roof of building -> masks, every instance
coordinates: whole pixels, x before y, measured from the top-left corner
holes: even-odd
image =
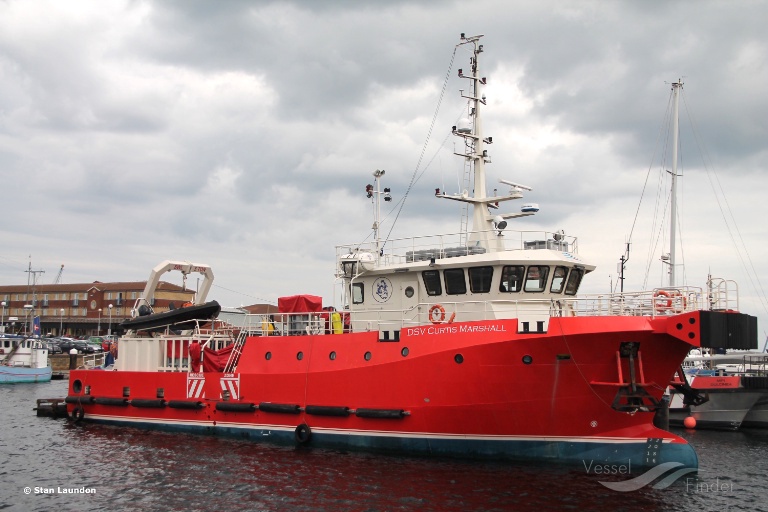
[[[255,304],[248,306],[243,306],[240,308],[246,311],[250,314],[271,314],[279,312],[277,305],[265,304]]]
[[[113,282],[107,283],[95,281],[91,283],[57,284],[38,284],[33,286],[27,285],[0,285],[0,293],[25,293],[33,290],[37,293],[50,292],[81,292],[90,290],[95,288],[101,291],[143,290],[146,285],[146,281],[131,282]],[[158,283],[157,290],[174,291],[185,291],[194,293],[194,290],[187,290],[175,284],[162,281]]]

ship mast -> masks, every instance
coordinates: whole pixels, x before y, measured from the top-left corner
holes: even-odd
[[[480,108],[486,105],[486,97],[480,88],[488,82],[480,74],[478,58],[483,51],[483,45],[478,43],[482,35],[468,37],[461,33],[461,41],[457,46],[473,44],[472,56],[470,60],[470,73],[466,74],[459,68],[458,75],[471,81],[471,91],[467,96],[461,90],[461,96],[469,100],[469,115],[471,119],[466,127],[462,122],[452,128],[452,133],[465,139],[466,152],[455,154],[469,160],[474,174],[474,193],[466,191],[459,195],[450,196],[437,193],[437,197],[465,202],[473,205],[473,223],[468,235],[468,246],[482,247],[491,252],[504,250],[503,230],[507,225],[506,219],[532,215],[533,212],[508,213],[494,216],[490,214],[490,205],[497,207],[500,202],[523,198],[522,190],[531,190],[531,188],[504,180],[500,180],[511,187],[508,195],[488,197],[486,187],[485,164],[491,161],[485,146],[493,143],[492,137],[484,137]]]
[[[677,175],[679,124],[679,92],[683,85],[680,79],[678,82],[672,83],[673,97],[673,132],[672,155],[671,188],[670,231],[670,249],[668,257],[669,271],[669,287],[676,287],[676,233],[677,211]]]
[[[390,188],[386,187],[382,193],[380,185],[381,179],[385,174],[385,170],[376,169],[373,173],[375,186],[368,184],[366,187],[366,193],[368,198],[372,199],[374,211],[374,222],[372,227],[374,234],[377,258],[381,257],[382,248],[383,248],[380,237],[380,227],[381,220],[380,201],[383,195],[385,202],[389,202],[393,199],[390,194]]]

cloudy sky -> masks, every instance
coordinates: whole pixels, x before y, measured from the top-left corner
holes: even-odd
[[[483,74],[488,77],[485,130],[494,140],[488,172],[489,189],[502,177],[534,187],[525,199],[540,204],[539,215],[516,221],[509,227],[524,230],[562,230],[578,238],[580,255],[598,266],[582,287],[584,292],[608,292],[617,279],[616,265],[631,235],[632,246],[625,289],[661,286],[664,272],[659,261],[668,228],[652,212],[665,210],[670,150],[664,136],[671,82],[682,78],[681,120],[680,249],[687,285],[703,286],[708,272],[739,282],[742,310],[759,316],[761,341],[768,327],[764,262],[768,247],[765,192],[768,188],[768,38],[765,31],[768,6],[763,2],[440,1],[40,1],[0,0],[0,171],[3,215],[0,224],[0,284],[25,284],[29,262],[50,283],[64,263],[62,282],[141,280],[163,259],[210,263],[217,277],[211,296],[228,306],[276,301],[279,296],[307,293],[322,295],[328,305],[340,294],[334,283],[335,245],[362,241],[371,234],[372,208],[363,191],[374,169],[384,169],[395,200],[384,208],[384,232],[397,237],[459,230],[459,204],[434,199],[434,187],[458,193],[462,162],[452,155],[456,141],[447,135],[466,107],[457,92],[468,83],[457,77],[457,68],[469,68],[467,48],[454,49],[460,34],[484,34]],[[392,221],[414,174],[418,178],[393,229]],[[444,82],[445,95],[428,139]]]

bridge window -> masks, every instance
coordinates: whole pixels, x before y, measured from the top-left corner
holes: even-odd
[[[442,294],[442,289],[439,271],[435,270],[422,271],[422,275],[427,293],[430,296],[437,296]]]
[[[524,266],[504,266],[502,270],[499,291],[504,292],[519,292],[522,285],[524,273]]]
[[[456,269],[446,269],[444,272],[445,286],[447,294],[451,295],[466,294],[466,282],[463,269],[458,268]]]
[[[364,302],[364,283],[354,283],[351,288],[352,292],[352,300],[353,304],[360,304]]]
[[[526,276],[524,290],[527,292],[543,292],[546,286],[549,270],[549,266],[537,265],[530,265],[528,269]]]
[[[472,293],[489,293],[491,286],[491,282],[493,274],[493,267],[489,266],[482,267],[473,267],[468,269],[469,275],[470,289]]]
[[[550,291],[557,294],[562,293],[565,284],[568,271],[567,267],[557,266],[555,269],[551,286]]]
[[[565,295],[574,295],[577,293],[579,286],[584,274],[584,270],[577,268],[572,269],[565,288]]]

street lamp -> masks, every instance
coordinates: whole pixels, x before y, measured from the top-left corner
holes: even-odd
[[[0,315],[0,332],[5,333],[4,319],[4,315],[6,306],[7,305],[5,301],[3,301],[0,303],[2,307],[2,312]]]
[[[65,311],[62,307],[60,310],[60,327],[59,336],[62,336],[63,334],[63,316],[65,312]]]
[[[111,304],[108,305],[109,313],[109,326],[108,335],[112,336],[111,335],[111,320],[113,305]]]
[[[98,310],[98,324],[97,331],[96,335],[99,336],[100,334],[100,318],[102,310],[100,307]]]

